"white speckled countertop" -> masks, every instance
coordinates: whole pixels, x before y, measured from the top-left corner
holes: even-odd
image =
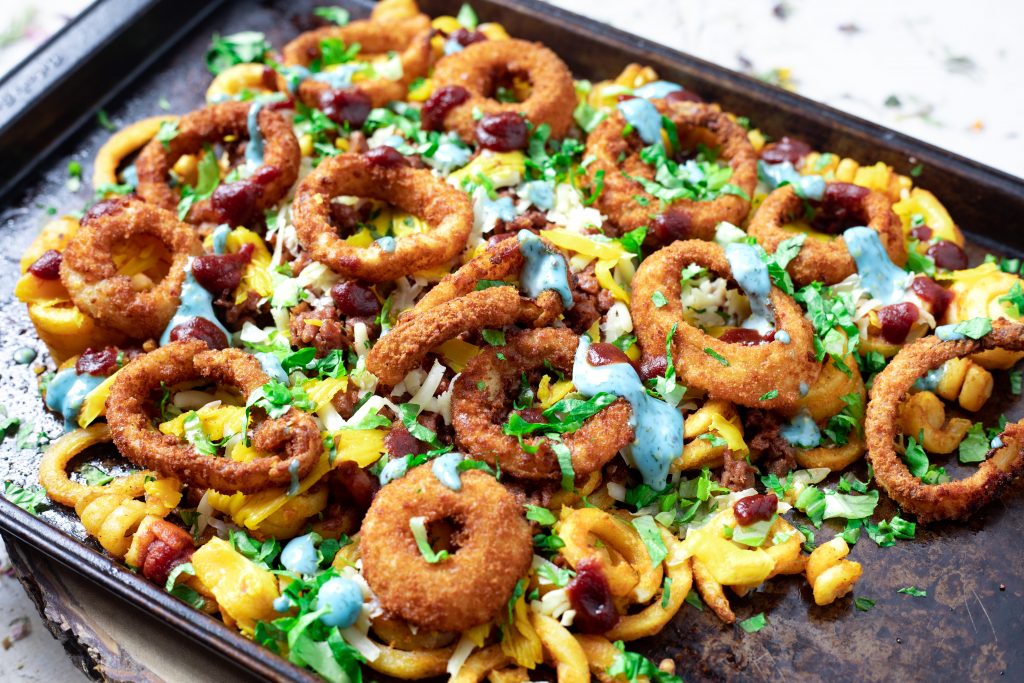
[[[1024,109],[1024,45],[1017,34],[1024,22],[1024,3],[1001,0],[974,0],[970,5],[953,0],[835,0],[826,3],[809,0],[648,0],[630,3],[619,0],[552,0],[555,4],[730,68],[778,81],[802,94],[1014,174],[1024,178],[1024,131],[1020,120]],[[0,678],[7,683],[82,681],[47,631],[17,583],[3,568],[7,556],[0,550]],[[47,3],[11,0],[0,18],[0,74],[28,50],[33,39],[37,40],[61,25],[54,11],[71,12],[87,2],[75,0]]]

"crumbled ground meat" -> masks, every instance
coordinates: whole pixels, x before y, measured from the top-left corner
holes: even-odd
[[[345,390],[335,394],[331,401],[332,405],[345,420],[350,419],[355,412],[355,408],[359,401],[360,388],[355,382],[349,381]]]
[[[349,235],[356,231],[359,224],[368,222],[373,211],[373,204],[365,200],[360,200],[351,205],[332,201],[330,205],[330,221],[341,235]]]
[[[259,302],[261,298],[256,292],[249,291],[245,300],[236,304],[234,294],[230,293],[215,300],[215,304],[223,311],[225,321],[231,328],[239,328],[247,321],[261,327],[270,323],[269,314],[261,309]]]
[[[351,335],[345,325],[341,323],[336,309],[332,306],[325,306],[313,310],[306,301],[291,309],[290,327],[293,343],[302,346],[315,346],[318,357],[324,357],[330,350],[342,348],[350,348],[353,343]],[[320,320],[319,324],[307,322],[310,320]]]
[[[561,490],[561,484],[558,480],[542,481],[529,481],[517,480],[506,476],[502,476],[501,482],[521,505],[534,505],[547,507],[556,493]]]
[[[724,462],[720,477],[721,485],[733,491],[740,491],[754,486],[756,469],[744,458],[735,458],[731,450],[727,449],[724,452]]]
[[[549,225],[545,213],[537,210],[531,209],[518,216],[511,221],[498,220],[494,230],[494,234],[507,233],[516,233],[520,230],[525,229],[537,231],[545,228]]]
[[[385,438],[384,443],[390,457],[395,458],[411,454],[425,453],[436,447],[414,437],[401,422],[395,421]],[[444,422],[440,414],[432,412],[423,412],[417,418],[418,423],[435,433],[442,444],[450,443],[451,439],[450,429]]]
[[[783,476],[796,467],[795,450],[793,446],[781,436],[780,430],[785,421],[781,417],[769,411],[756,409],[752,409],[745,412],[743,422],[748,444],[752,450],[761,454],[761,462],[764,469],[779,476]]]
[[[329,483],[333,499],[349,501],[354,507],[362,511],[367,510],[380,487],[377,479],[358,466],[354,461],[342,461],[336,465],[330,474]]]
[[[571,275],[571,291],[573,295],[574,303],[573,307],[565,312],[565,320],[567,325],[577,333],[583,333],[597,320],[610,309],[614,302],[613,296],[601,287],[594,274],[594,265],[590,264],[584,270]]]

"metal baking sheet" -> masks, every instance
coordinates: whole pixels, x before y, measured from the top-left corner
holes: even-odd
[[[775,579],[750,597],[732,600],[739,619],[764,611],[769,625],[757,634],[747,634],[687,605],[662,633],[631,646],[655,659],[674,658],[679,673],[689,680],[759,680],[775,677],[812,681],[835,679],[880,680],[1024,679],[1024,567],[1019,541],[1024,535],[1024,486],[1019,481],[1007,494],[965,523],[938,524],[918,531],[917,539],[882,550],[865,537],[852,552],[865,570],[855,594],[877,601],[872,611],[858,612],[848,597],[829,607],[816,607],[802,577]],[[41,408],[33,368],[13,363],[13,352],[24,345],[38,349],[41,362],[49,363],[21,305],[10,296],[18,274],[18,257],[50,214],[78,210],[92,195],[87,183],[76,193],[67,188],[67,162],[80,160],[89,179],[93,154],[109,134],[95,123],[95,108],[101,106],[120,125],[159,112],[162,97],[180,114],[200,106],[210,78],[201,60],[212,34],[260,29],[278,47],[310,25],[311,10],[323,1],[243,0],[215,6],[206,16],[159,13],[166,2],[121,3],[104,0],[95,5],[121,18],[121,30],[106,32],[98,44],[58,53],[60,79],[49,88],[12,90],[9,79],[0,84],[0,104],[18,108],[18,117],[0,108],[0,148],[28,151],[16,167],[0,154],[0,187],[8,188],[0,201],[0,233],[5,247],[0,269],[0,402],[10,413],[54,436],[61,425]],[[795,134],[817,147],[868,162],[882,160],[904,173],[919,163],[924,167],[917,184],[936,193],[974,244],[973,263],[987,250],[1008,256],[1024,256],[1024,232],[1010,229],[1024,212],[1024,181],[757,81],[535,1],[481,0],[473,3],[482,20],[500,21],[515,36],[542,41],[560,53],[577,76],[596,80],[616,75],[629,61],[652,65],[664,79],[677,81],[736,114],[746,116],[771,136]],[[0,531],[35,546],[262,680],[316,680],[212,619],[194,611],[105,557],[83,534],[72,513],[56,506],[36,518],[0,499]],[[0,443],[0,478],[29,483],[35,481],[39,453],[16,448],[13,436]],[[1024,407],[1012,403],[1005,378],[1000,378],[989,420],[1003,411],[1011,420],[1024,417]],[[431,15],[456,13],[461,0],[425,0],[419,4]],[[145,60],[119,65],[96,55],[137,54],[140,43],[150,46]],[[339,3],[358,17],[366,15],[371,3],[349,0]],[[908,584],[928,590],[926,599],[895,592]],[[826,523],[818,537],[825,541],[841,529]],[[7,124],[33,119],[51,122],[34,128]],[[887,517],[896,511],[884,497],[878,512]],[[84,93],[81,82],[103,85]],[[134,13],[116,12],[130,5]]]

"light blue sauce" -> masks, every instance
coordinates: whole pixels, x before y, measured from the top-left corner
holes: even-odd
[[[434,475],[444,486],[454,491],[461,491],[461,481],[459,472],[457,468],[464,458],[462,454],[457,452],[449,452],[433,460],[431,468]]]
[[[457,142],[450,135],[447,139],[442,137],[433,155],[422,157],[423,161],[433,168],[445,174],[464,166],[469,162],[472,152],[469,148]]]
[[[947,341],[958,341],[966,339],[965,333],[956,330],[958,323],[957,323],[938,326],[935,330],[935,334],[940,340]]]
[[[392,236],[384,236],[379,238],[375,241],[382,251],[386,253],[393,253],[396,249],[396,239]]]
[[[211,235],[212,241],[213,253],[220,255],[225,254],[227,250],[227,238],[232,229],[226,224],[221,224],[215,228]]]
[[[775,335],[775,340],[787,345],[791,342],[791,337],[787,331],[783,330],[779,330]]]
[[[300,463],[298,459],[293,459],[289,464],[288,470],[291,477],[290,485],[286,495],[289,497],[293,497],[298,494],[300,486],[300,481],[298,475]]]
[[[820,430],[806,409],[796,415],[791,422],[781,427],[780,434],[789,444],[802,448],[811,448],[820,445],[821,439]]]
[[[454,36],[447,38],[444,44],[443,49],[445,55],[449,55],[454,54],[463,50],[464,46],[457,41]]]
[[[264,102],[256,100],[251,104],[247,117],[247,127],[249,139],[245,151],[246,162],[254,168],[264,165],[264,137],[259,127],[258,118],[259,113],[264,106]]]
[[[259,362],[265,374],[274,380],[286,384],[290,383],[288,375],[285,371],[279,358],[274,354],[267,352],[258,352],[253,354]]]
[[[997,436],[993,438],[989,446],[994,449],[1002,448],[1004,446],[1004,442],[1002,441],[1001,436]]]
[[[574,302],[569,286],[567,262],[562,255],[549,251],[540,238],[526,229],[518,232],[519,249],[525,260],[520,279],[522,289],[532,298],[539,296],[543,291],[552,290],[558,293],[566,310],[572,307]]]
[[[675,83],[659,80],[644,85],[634,89],[633,94],[637,97],[645,99],[661,99],[673,92],[683,91],[683,87]]]
[[[30,347],[23,346],[14,351],[13,357],[15,363],[21,365],[26,365],[31,363],[36,358],[38,354],[36,350]]]
[[[640,472],[645,484],[657,490],[665,489],[671,463],[683,452],[683,420],[681,412],[669,404],[649,396],[632,364],[618,363],[594,367],[587,360],[587,350],[590,344],[589,338],[582,335],[574,358],[573,373],[573,382],[579,392],[588,398],[604,392],[620,396],[632,407],[630,421],[635,433],[635,439],[627,448],[627,454]]]
[[[520,189],[518,194],[529,201],[537,208],[543,210],[549,210],[553,208],[554,204],[554,193],[552,185],[549,181],[536,180],[525,183]]]
[[[395,480],[403,477],[407,473],[408,467],[408,457],[402,457],[395,459],[389,460],[380,471],[379,478],[380,484],[383,486]]]
[[[319,610],[329,606],[329,611],[319,617],[320,621],[327,626],[345,628],[353,625],[358,618],[363,604],[363,595],[360,586],[351,579],[343,577],[332,577],[321,586],[317,594],[315,609]]]
[[[726,246],[725,253],[734,279],[747,296],[751,307],[751,317],[743,323],[743,327],[754,329],[771,329],[774,325],[774,315],[770,306],[771,281],[766,266],[755,249],[750,245],[743,243],[733,243]]]
[[[289,598],[285,596],[280,596],[275,598],[272,604],[275,611],[282,613],[289,611],[291,606],[291,602]]]
[[[203,318],[211,322],[222,331],[227,339],[231,340],[231,335],[219,321],[214,313],[212,305],[213,296],[194,279],[190,262],[186,267],[180,298],[180,305],[161,336],[160,341],[161,346],[168,344],[170,340],[170,333],[176,327],[194,318]]]
[[[907,280],[907,273],[893,263],[890,259],[876,231],[866,227],[852,227],[843,232],[843,237],[850,255],[855,261],[862,285],[874,298],[886,304],[896,303],[902,298]]]
[[[316,573],[319,563],[317,552],[310,533],[295,538],[288,542],[282,551],[280,557],[281,564],[289,571],[304,575],[312,575]]]
[[[72,431],[78,427],[77,420],[81,407],[87,395],[107,378],[88,374],[79,375],[72,367],[57,372],[48,385],[45,398],[45,403],[47,407],[61,414],[64,419],[64,427],[66,432]]]
[[[792,163],[787,161],[776,164],[769,164],[759,160],[758,165],[758,176],[773,190],[786,183],[792,185],[796,194],[803,198],[820,201],[825,193],[826,183],[822,176],[812,175],[805,176],[797,172]]]
[[[801,397],[805,397],[809,392],[809,387],[808,383],[801,381],[799,387],[799,392]]]
[[[930,371],[923,376],[917,379],[914,383],[914,388],[921,391],[932,391],[936,390],[944,375],[946,368],[946,363],[939,367]]]
[[[124,184],[130,185],[133,189],[137,187],[138,183],[137,169],[134,163],[133,163],[124,168],[124,169],[121,173],[121,179]]]
[[[314,73],[302,66],[283,67],[280,71],[285,78],[289,93],[295,96],[302,81],[309,79],[326,84],[333,89],[347,88],[351,86],[353,75],[366,67],[363,63],[354,62],[339,65],[331,70]]]
[[[641,97],[627,100],[618,103],[617,108],[623,115],[625,119],[637,132],[643,141],[649,145],[661,142],[661,128],[662,124],[661,115],[651,102]]]

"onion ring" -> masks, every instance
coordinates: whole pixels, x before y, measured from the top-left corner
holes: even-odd
[[[876,377],[871,388],[865,423],[869,460],[873,466],[878,485],[904,510],[915,514],[921,522],[965,518],[996,497],[1014,479],[1024,472],[1024,421],[1007,425],[1000,437],[1004,445],[994,449],[974,474],[964,479],[929,486],[910,473],[894,446],[899,426],[899,407],[916,380],[925,373],[954,358],[961,358],[979,351],[998,349],[1024,352],[1024,325],[1002,320],[994,320],[992,332],[978,340],[943,341],[931,336],[920,339],[902,349],[882,372]]]
[[[722,194],[709,201],[680,199],[663,206],[660,211],[653,209],[660,201],[645,190],[634,178],[654,179],[654,169],[640,157],[642,142],[637,134],[622,135],[627,122],[623,114],[617,109],[588,135],[586,154],[595,160],[586,168],[590,185],[595,186],[598,172],[603,172],[604,189],[598,195],[595,205],[622,232],[649,225],[655,213],[675,214],[687,238],[709,240],[714,237],[716,225],[724,221],[739,224],[745,219],[750,207],[750,200],[733,194]],[[727,162],[732,169],[731,183],[752,197],[757,181],[757,157],[744,129],[717,106],[694,102],[672,102],[653,100],[658,112],[676,125],[681,147],[692,150],[699,143],[719,149],[719,158]],[[671,239],[659,239],[667,243]]]
[[[369,97],[374,107],[382,107],[393,101],[405,99],[409,84],[417,78],[426,76],[431,64],[433,53],[430,43],[431,31],[430,19],[426,15],[419,14],[394,21],[386,21],[373,18],[355,21],[343,26],[328,26],[303,33],[284,46],[282,54],[287,67],[308,67],[312,61],[321,58],[321,42],[326,39],[337,39],[347,46],[359,44],[360,50],[356,58],[385,57],[390,53],[399,53],[403,72],[399,80],[379,78],[352,83]],[[297,86],[296,94],[303,103],[311,107],[318,107],[320,95],[332,88],[329,83],[307,78]],[[279,76],[279,90],[285,91],[288,86],[285,76]]]
[[[516,477],[533,480],[555,479],[563,475],[549,439],[542,437],[523,439],[535,453],[527,453],[514,436],[504,434],[500,423],[511,408],[510,388],[518,385],[522,374],[549,366],[570,375],[579,338],[566,328],[545,328],[513,334],[505,346],[487,349],[470,361],[456,381],[452,395],[452,420],[458,444],[469,457],[487,462]],[[586,421],[577,431],[563,436],[563,443],[571,451],[573,470],[578,477],[584,477],[599,469],[635,438],[630,422],[631,410],[628,403],[619,399]],[[498,360],[497,353],[504,354],[505,360]]]
[[[155,470],[166,476],[174,476],[196,488],[211,488],[221,492],[254,493],[270,487],[286,485],[295,477],[302,478],[318,463],[323,448],[318,428],[310,416],[292,407],[282,418],[266,420],[255,429],[252,441],[256,449],[269,452],[283,446],[284,455],[258,458],[248,462],[237,462],[227,458],[201,455],[190,445],[173,436],[160,433],[152,427],[146,404],[152,393],[168,386],[198,378],[234,385],[246,395],[270,381],[255,357],[236,349],[210,351],[203,342],[192,340],[168,344],[134,360],[120,370],[110,389],[107,416],[114,442],[120,452],[137,465]],[[290,472],[291,463],[298,463],[297,469]]]
[[[179,307],[179,298],[189,256],[202,254],[202,246],[192,227],[178,221],[174,214],[136,199],[121,199],[111,203],[109,211],[88,218],[69,242],[61,263],[61,280],[77,307],[104,326],[112,328],[135,339],[159,337]],[[119,274],[112,256],[113,247],[140,235],[148,235],[159,239],[171,254],[172,260],[169,271],[158,284],[147,290],[138,291],[131,277]]]
[[[493,619],[506,604],[517,582],[529,570],[533,553],[530,529],[515,498],[489,474],[472,470],[461,473],[461,490],[455,491],[440,483],[428,465],[416,468],[401,478],[383,487],[375,498],[363,522],[360,544],[364,576],[385,609],[422,628],[435,631],[458,632]],[[433,564],[427,562],[418,548],[410,526],[410,518],[425,516],[425,526],[448,520],[460,527],[452,537],[456,548],[447,559]]]
[[[200,153],[204,144],[218,144],[230,135],[240,139],[249,139],[247,120],[252,102],[225,102],[206,106],[182,116],[179,122],[177,135],[165,144],[154,139],[143,149],[136,162],[138,178],[137,193],[150,203],[171,211],[177,210],[180,192],[168,185],[168,175],[177,160],[183,155]],[[299,146],[289,123],[277,112],[263,107],[257,117],[259,129],[265,141],[264,163],[253,171],[253,177],[269,176],[269,180],[258,183],[262,191],[254,203],[260,211],[273,206],[285,197],[297,178],[301,157]],[[222,222],[221,212],[215,209],[210,199],[195,202],[186,218],[191,223]]]
[[[371,349],[367,359],[367,368],[387,385],[394,386],[433,349],[446,341],[462,334],[486,328],[500,329],[516,323],[536,327],[548,326],[562,311],[562,301],[555,291],[543,291],[535,301],[523,297],[511,286],[491,287],[476,292],[476,285],[482,280],[502,280],[521,271],[525,262],[518,239],[510,237],[500,241],[440,281],[412,308],[399,315],[398,324]]]
[[[806,239],[798,255],[789,263],[787,270],[797,285],[802,286],[817,280],[828,285],[835,284],[858,271],[841,235],[831,240]],[[766,251],[773,253],[782,241],[795,235],[781,227],[802,217],[805,210],[805,200],[798,196],[791,185],[785,185],[775,190],[764,200],[751,219],[748,231]],[[866,190],[858,204],[859,218],[868,227],[876,231],[891,260],[902,268],[907,256],[901,221],[891,209],[892,203],[883,193]]]
[[[790,343],[784,344],[778,340],[751,346],[724,342],[688,323],[682,314],[680,272],[688,264],[697,264],[722,277],[732,278],[731,270],[722,248],[711,242],[689,240],[674,243],[656,252],[642,262],[633,280],[633,296],[631,310],[640,345],[648,354],[661,356],[673,324],[677,326],[672,342],[672,356],[676,370],[685,385],[706,391],[709,397],[757,408],[778,409],[793,405],[800,400],[800,384],[813,385],[822,368],[815,358],[812,329],[798,304],[776,287],[772,286],[770,299],[778,328],[790,334]],[[651,299],[658,290],[668,302],[659,309]],[[773,398],[761,399],[774,389],[779,393]]]
[[[92,182],[94,189],[98,189],[105,185],[118,185],[117,169],[128,156],[142,148],[156,136],[164,122],[178,122],[178,117],[173,115],[151,117],[137,121],[119,130],[107,140],[96,154]]]
[[[344,154],[323,161],[298,187],[293,205],[293,216],[297,237],[311,257],[343,276],[373,282],[384,282],[415,272],[447,263],[463,250],[473,224],[472,204],[465,194],[432,175],[429,171],[406,166],[382,167],[357,154]],[[340,237],[329,221],[331,199],[340,195],[352,195],[388,201],[402,210],[421,218],[432,227],[429,231],[393,239],[393,251],[387,251],[379,241],[366,248],[350,246]]]
[[[469,92],[469,98],[450,109],[444,117],[443,125],[446,130],[455,130],[465,142],[473,143],[478,121],[474,114],[477,110],[487,116],[504,112],[520,113],[536,127],[547,123],[552,138],[564,137],[573,121],[573,112],[577,103],[573,78],[567,66],[553,51],[539,43],[510,39],[498,41],[489,40],[472,44],[460,51],[442,58],[437,64],[432,78],[435,92],[446,86],[458,86]],[[492,97],[496,80],[507,75],[522,75],[531,83],[531,94],[523,102],[500,102]]]

